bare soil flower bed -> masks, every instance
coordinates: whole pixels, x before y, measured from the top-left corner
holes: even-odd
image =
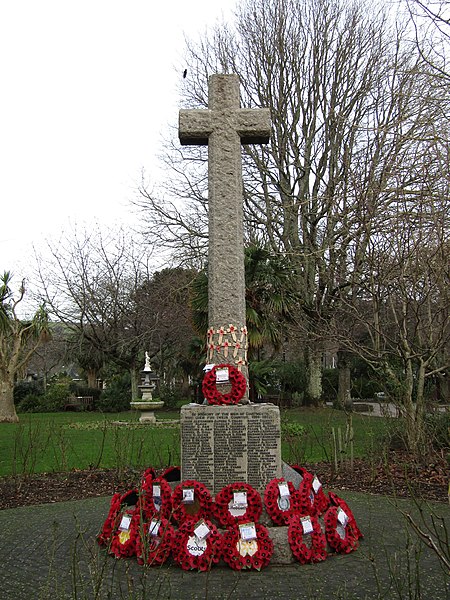
[[[327,489],[360,491],[361,492],[402,497],[417,497],[432,501],[448,502],[448,466],[444,455],[438,455],[426,464],[417,464],[409,454],[394,451],[386,460],[376,462],[360,459],[355,459],[352,471],[348,465],[336,472],[329,463],[305,464],[305,468],[316,474]],[[75,500],[91,497],[111,496],[116,491],[125,491],[139,484],[143,472],[131,469],[119,471],[113,470],[76,470],[65,473],[48,473],[26,477],[16,478],[11,477],[0,479],[0,509],[6,509],[39,504]]]

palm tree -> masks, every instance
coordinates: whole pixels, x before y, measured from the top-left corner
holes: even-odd
[[[250,245],[245,251],[246,311],[250,360],[259,360],[262,348],[269,348],[273,351],[279,350],[282,344],[287,323],[291,320],[298,305],[298,298],[294,291],[294,274],[283,256],[275,255],[265,248],[255,245]],[[191,286],[191,294],[190,301],[193,314],[194,327],[200,336],[206,340],[206,334],[208,326],[208,276],[206,271],[202,271],[194,280]]]

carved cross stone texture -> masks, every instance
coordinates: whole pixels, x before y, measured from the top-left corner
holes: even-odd
[[[208,95],[208,109],[179,110],[179,138],[182,145],[208,145],[208,187],[209,191],[208,206],[209,217],[208,318],[209,322],[207,362],[216,364],[227,363],[237,365],[247,377],[246,361],[247,339],[245,308],[245,281],[243,225],[243,190],[241,152],[241,144],[261,144],[270,142],[270,113],[268,109],[240,109],[239,77],[234,74],[224,75],[213,75],[209,78]]]

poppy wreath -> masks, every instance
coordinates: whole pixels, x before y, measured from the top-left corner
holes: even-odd
[[[143,522],[139,529],[139,534],[136,541],[136,552],[138,564],[146,564],[152,566],[158,566],[163,564],[167,559],[171,551],[173,540],[175,533],[173,528],[167,519],[157,517],[153,520]]]
[[[260,495],[253,487],[246,483],[242,482],[237,482],[225,486],[216,496],[213,510],[215,518],[222,527],[227,527],[234,524],[238,521],[258,521],[262,512],[262,501]],[[239,514],[233,515],[231,511],[235,492],[246,492],[247,498],[247,507],[241,509],[237,508],[233,509]]]
[[[312,486],[313,482],[313,475],[305,469],[302,469],[303,473],[303,478],[299,486],[298,492],[299,500],[299,510],[301,515],[308,515],[315,516],[317,513],[317,507],[315,504],[315,500],[313,488]]]
[[[210,570],[213,564],[219,562],[222,552],[222,537],[216,526],[206,519],[204,521],[209,530],[209,534],[201,540],[197,538],[194,531],[198,522],[194,519],[188,519],[179,528],[174,535],[172,543],[172,555],[176,563],[180,565],[183,570],[187,570],[196,569],[200,571],[206,571]]]
[[[108,515],[104,523],[100,532],[97,536],[97,541],[101,546],[105,546],[110,542],[115,525],[117,519],[120,512],[121,504],[121,494],[118,492],[113,495],[110,503],[110,507]]]
[[[299,494],[295,489],[293,483],[282,478],[275,478],[270,481],[266,487],[264,497],[264,505],[269,516],[276,525],[284,525],[288,523],[290,517],[294,514],[299,512],[300,508],[300,499]],[[284,509],[282,505],[279,484],[282,483],[286,483],[288,487],[290,496],[289,499],[289,503]]]
[[[289,545],[296,560],[303,564],[318,562],[325,560],[327,555],[326,550],[326,540],[317,517],[311,516],[305,518],[308,518],[312,527],[312,532],[305,534],[302,517],[298,514],[293,514],[289,521],[288,536]],[[310,544],[305,543],[309,537]]]
[[[173,492],[172,499],[172,516],[175,521],[180,524],[187,520],[192,519],[198,520],[202,518],[208,519],[212,516],[213,506],[213,502],[211,494],[205,485],[195,480],[185,480],[176,486]],[[183,502],[184,497],[182,492],[186,489],[194,489],[194,497],[193,502],[189,503]]]
[[[244,376],[235,366],[228,364],[215,365],[215,366],[205,374],[202,385],[202,391],[209,404],[214,405],[230,405],[237,404],[243,397],[245,393],[247,384]],[[229,374],[229,381],[231,384],[231,388],[230,392],[223,394],[217,389],[216,378],[216,369],[228,368]]]
[[[169,519],[172,511],[172,490],[167,480],[162,477],[153,478],[152,476],[144,476],[141,485],[141,492],[139,500],[139,511],[141,519],[146,521],[155,516],[162,518]],[[159,494],[155,495],[156,489],[159,489]]]
[[[222,548],[222,559],[234,570],[253,569],[258,571],[262,568],[268,565],[273,554],[273,542],[270,537],[267,528],[259,523],[255,523],[256,532],[257,536],[256,540],[246,541],[242,540],[240,536],[239,525],[236,523],[231,526],[223,533]]]
[[[299,491],[302,505],[301,510],[302,514],[309,514],[320,515],[325,512],[329,505],[329,501],[317,476],[313,475],[304,468],[297,465],[291,466],[296,472],[300,474],[303,479],[299,487]]]
[[[133,489],[122,495],[120,499],[120,509],[116,516],[108,550],[112,554],[117,558],[128,557],[135,555],[136,547],[136,540],[138,535],[140,518],[138,507],[139,494],[137,490]],[[129,518],[128,526],[122,529],[122,520],[125,516]]]
[[[170,466],[163,471],[160,476],[169,482],[177,482],[181,480],[181,470],[180,466]]]
[[[330,491],[328,494],[331,505],[339,507],[345,512],[355,531],[359,539],[364,537],[362,533],[357,525],[356,520],[354,516],[352,511],[346,502],[336,494]]]
[[[343,510],[341,507],[331,506],[326,512],[324,516],[326,539],[331,549],[338,553],[346,554],[351,552],[358,547],[358,535],[356,529],[349,518],[344,525],[340,520],[340,514]]]

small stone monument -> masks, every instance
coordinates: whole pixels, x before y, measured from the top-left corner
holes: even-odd
[[[268,143],[270,134],[270,114],[268,109],[240,109],[239,77],[233,75],[213,75],[209,78],[208,110],[181,110],[179,117],[179,136],[181,144],[208,145],[209,233],[209,287],[207,355],[206,360],[210,365],[229,364],[239,369],[247,378],[247,333],[245,317],[245,286],[241,144]],[[181,409],[181,479],[195,479],[207,485],[213,493],[217,493],[224,485],[243,480],[262,492],[271,479],[281,476],[280,416],[278,407],[267,404],[251,405],[247,395],[241,405],[223,406],[208,406],[188,405]]]
[[[138,386],[142,394],[142,399],[134,401],[130,403],[132,409],[141,411],[141,414],[139,420],[141,423],[152,424],[156,423],[156,419],[154,411],[160,408],[164,405],[163,401],[153,399],[152,394],[156,386],[158,378],[151,368],[149,354],[145,351],[145,366],[141,373],[143,374],[142,384]]]

